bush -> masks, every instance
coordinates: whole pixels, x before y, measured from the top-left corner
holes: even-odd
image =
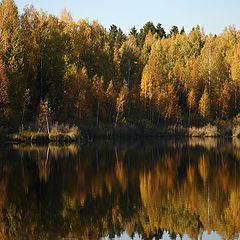
[[[72,126],[70,127],[67,123],[66,125],[62,124],[60,125],[56,122],[52,127],[50,134],[48,136],[48,133],[40,131],[37,132],[29,130],[20,129],[18,133],[13,135],[12,134],[12,139],[19,142],[36,143],[47,143],[51,141],[54,142],[70,142],[75,141],[79,138],[80,134],[80,132],[76,126]]]
[[[32,132],[31,131],[21,130],[20,130],[18,134],[14,134],[13,137],[14,140],[21,142],[31,142],[32,134]]]
[[[49,141],[48,134],[43,132],[33,132],[29,130],[20,130],[18,134],[14,134],[12,137],[14,141],[15,140],[19,142],[26,142],[31,143],[29,142],[40,143],[44,143]]]
[[[234,127],[233,126],[232,135],[233,137],[237,137],[240,138],[240,126],[238,125]]]
[[[80,132],[77,126],[69,126],[69,124],[61,124],[59,125],[57,121],[52,127],[49,135],[49,139],[50,141],[61,142],[70,142],[75,141],[79,138],[80,134]]]
[[[188,135],[192,137],[216,137],[220,135],[218,130],[217,127],[210,124],[209,124],[205,126],[200,128],[194,127],[190,127],[188,131]]]
[[[240,114],[239,112],[233,120],[233,124],[235,125],[239,125],[240,123]]]

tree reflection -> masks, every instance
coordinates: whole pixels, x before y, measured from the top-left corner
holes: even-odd
[[[62,238],[91,239],[120,236],[125,230],[131,238],[137,233],[142,239],[161,239],[164,231],[168,232],[171,239],[188,234],[191,238],[196,239],[206,231],[216,231],[224,238],[232,239],[238,237],[240,230],[240,164],[237,145],[236,141],[223,143],[215,139],[212,143],[201,141],[179,141],[118,143],[107,143],[80,147],[75,145],[61,147],[52,145],[39,147],[35,146],[16,146],[7,150],[0,150],[0,239],[19,239],[20,236],[29,239],[58,239]]]

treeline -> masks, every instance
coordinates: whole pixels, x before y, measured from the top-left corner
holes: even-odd
[[[96,21],[90,23],[85,20],[74,21],[67,10],[63,10],[59,18],[51,14],[35,10],[33,6],[26,7],[23,13],[19,16],[18,9],[13,0],[2,0],[0,7],[0,125],[13,129],[36,122],[41,127],[44,123],[45,119],[78,124],[83,123],[93,124],[126,122],[135,123],[142,121],[148,121],[154,124],[179,123],[186,124],[197,124],[221,120],[231,120],[240,112],[240,33],[233,27],[226,28],[219,36],[207,35],[198,26],[193,28],[187,35],[182,27],[181,31],[174,25],[168,35],[160,24],[147,23],[138,31],[134,26],[126,36],[118,26],[112,25],[108,31]]]

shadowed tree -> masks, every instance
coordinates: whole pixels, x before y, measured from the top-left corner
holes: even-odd
[[[8,91],[9,86],[9,82],[6,76],[5,71],[5,66],[3,62],[0,57],[0,120],[1,118],[0,123],[3,124],[3,120],[4,122],[7,118],[7,111],[6,113],[8,106],[9,102]]]
[[[139,69],[138,65],[140,54],[139,50],[136,44],[136,40],[134,36],[130,35],[126,41],[123,44],[119,50],[119,57],[120,65],[121,79],[125,79],[127,80],[128,88],[131,89],[136,83],[137,85],[137,80],[139,79],[140,75],[138,71]]]
[[[158,23],[156,27],[156,31],[158,36],[160,37],[158,38],[166,38],[166,33],[164,29],[160,23]]]
[[[185,34],[185,30],[183,26],[181,30],[180,31],[181,36],[183,34]]]
[[[116,94],[113,84],[113,83],[112,79],[109,83],[108,87],[105,94],[106,98],[107,106],[107,119],[110,120],[112,119],[112,114],[114,106],[115,106]]]
[[[76,111],[77,120],[79,121],[80,120],[84,117],[85,119],[89,114],[90,108],[89,101],[91,101],[90,96],[90,89],[91,87],[90,82],[88,78],[87,73],[85,68],[82,68],[80,72],[79,72],[77,76],[74,80],[73,85],[73,91],[74,92],[70,93],[73,97],[73,104]],[[82,115],[84,114],[85,116]],[[88,97],[89,95],[89,99]]]
[[[115,124],[117,124],[119,116],[120,113],[124,113],[124,111],[127,105],[129,91],[128,86],[126,82],[124,82],[122,87],[120,91],[116,100],[116,115]]]
[[[167,36],[172,37],[173,35],[176,36],[179,32],[178,27],[174,25],[171,29],[169,35]]]
[[[192,110],[195,108],[196,102],[196,97],[193,89],[191,89],[188,94],[187,102],[189,111],[188,121],[188,125],[190,125],[191,115]]]
[[[150,32],[149,31],[154,35],[157,31],[157,30],[153,23],[149,21],[150,22],[148,22],[141,28],[139,33],[138,36],[137,42],[139,47],[140,47],[140,49],[143,47],[145,40],[146,35]]]
[[[222,87],[222,91],[219,98],[219,102],[221,110],[221,117],[224,119],[228,119],[230,111],[230,101],[231,97],[230,92],[230,87],[228,81],[226,80]]]
[[[96,111],[96,125],[98,126],[99,121],[99,117],[100,107],[103,111],[104,107],[103,105],[104,103],[104,91],[103,86],[104,88],[104,82],[103,77],[100,78],[95,75],[92,80],[92,82],[93,90],[96,101],[97,108]]]
[[[129,34],[130,35],[132,35],[137,39],[138,34],[137,31],[136,27],[135,26],[131,28]]]

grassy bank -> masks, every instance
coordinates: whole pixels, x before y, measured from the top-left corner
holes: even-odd
[[[21,130],[17,133],[12,134],[8,135],[6,131],[1,130],[1,137],[0,139],[2,142],[7,140],[19,143],[47,143],[51,142],[62,143],[69,143],[79,141],[89,142],[95,139],[111,139],[120,138],[124,139],[128,138],[146,138],[150,137],[154,138],[169,137],[236,137],[240,138],[240,126],[238,125],[233,126],[225,125],[220,125],[216,126],[214,125],[208,124],[202,127],[184,127],[180,125],[163,126],[153,125],[146,123],[142,123],[136,124],[130,124],[108,125],[102,125],[96,126],[90,125],[83,125],[79,127],[75,126],[70,126],[67,124],[59,124],[57,123],[52,126],[49,134],[45,131],[41,131]]]
[[[101,138],[106,138],[110,139],[113,138],[127,138],[150,137],[158,138],[163,137],[223,137],[240,137],[240,126],[230,128],[229,126],[216,126],[209,124],[202,127],[184,127],[180,125],[161,126],[148,124],[121,124],[116,126],[114,125],[102,125],[97,127],[95,126],[82,126],[81,130],[83,138],[88,139]]]
[[[21,129],[18,133],[13,134],[9,135],[8,140],[9,138],[11,142],[12,141],[20,143],[24,142],[27,143],[47,143],[51,142],[62,143],[69,143],[77,141],[81,139],[81,131],[75,126],[70,126],[67,124],[61,124],[55,123],[52,127],[50,133],[49,131],[49,135],[46,131],[34,131]]]

